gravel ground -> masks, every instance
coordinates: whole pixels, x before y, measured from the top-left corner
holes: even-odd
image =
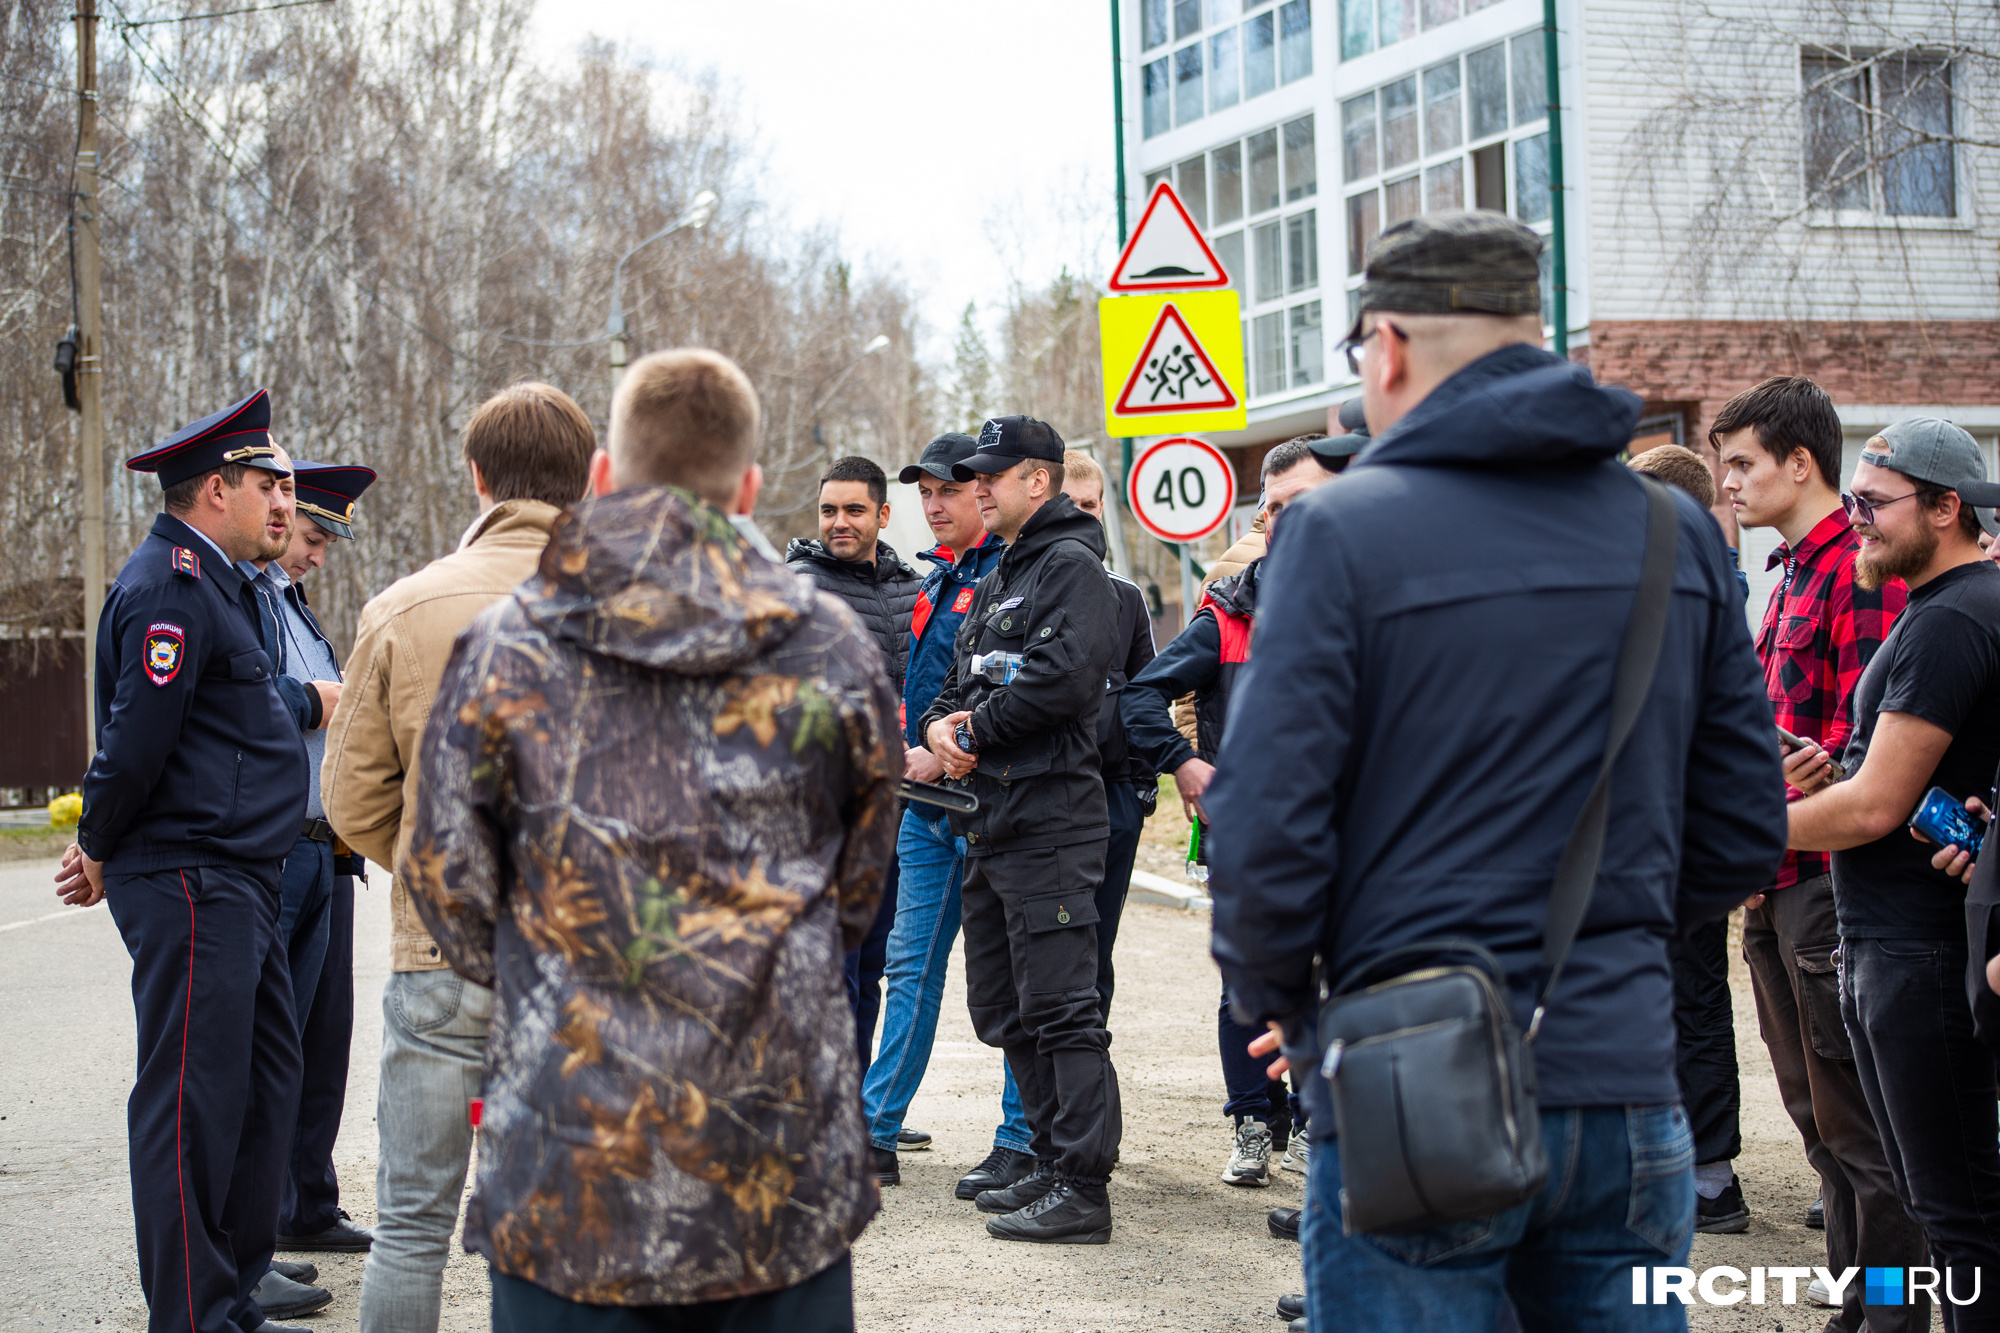
[[[1073,1330],[1275,1330],[1274,1297],[1299,1286],[1297,1248],[1267,1236],[1264,1211],[1301,1202],[1300,1177],[1283,1172],[1268,1190],[1232,1189],[1218,1180],[1229,1147],[1214,1048],[1217,977],[1207,955],[1207,917],[1138,903],[1127,908],[1117,954],[1119,985],[1111,1022],[1126,1119],[1121,1165],[1111,1187],[1116,1230],[1108,1247],[1036,1247],[991,1240],[974,1208],[950,1196],[956,1177],[986,1154],[998,1116],[1001,1057],[974,1041],[963,1005],[962,979],[955,959],[932,1067],[908,1120],[936,1137],[930,1151],[902,1155],[903,1181],[855,1248],[857,1307],[861,1329],[988,1333],[1069,1333]],[[123,1113],[133,1057],[128,958],[104,909],[60,915],[49,890],[52,861],[0,865],[0,1329],[145,1328],[131,1234]],[[1694,1267],[1825,1263],[1820,1237],[1801,1224],[1816,1183],[1777,1101],[1739,960],[1734,974],[1745,1099],[1743,1176],[1754,1217],[1745,1235],[1696,1238]],[[388,933],[387,894],[378,870],[375,890],[360,895],[357,924],[357,1022],[347,1117],[336,1155],[348,1208],[364,1224],[373,1218],[375,1064]],[[1801,1305],[1692,1309],[1692,1328],[1800,1333],[1821,1327],[1824,1316]],[[445,1329],[489,1328],[484,1264],[455,1249],[446,1278]],[[355,1327],[361,1257],[316,1257],[336,1302],[309,1324],[328,1333]],[[1177,876],[1186,832],[1169,795],[1141,864]]]

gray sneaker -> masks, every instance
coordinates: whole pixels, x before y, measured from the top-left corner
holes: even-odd
[[[1302,1134],[1294,1134],[1289,1142],[1281,1164],[1281,1169],[1301,1174],[1309,1174],[1310,1150],[1310,1143]]]
[[[1221,1177],[1224,1183],[1242,1187],[1267,1187],[1270,1181],[1271,1133],[1264,1123],[1247,1118],[1238,1121],[1231,1159]]]

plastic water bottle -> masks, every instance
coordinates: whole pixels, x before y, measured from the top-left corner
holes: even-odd
[[[1205,859],[1205,852],[1202,845],[1201,820],[1197,818],[1192,821],[1186,864],[1186,873],[1189,880],[1195,884],[1205,886],[1209,880],[1209,872]]]

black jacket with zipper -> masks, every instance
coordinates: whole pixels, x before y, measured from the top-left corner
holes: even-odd
[[[877,540],[874,562],[839,560],[817,540],[793,539],[785,552],[786,564],[802,566],[821,590],[841,598],[859,617],[883,655],[890,676],[900,694],[908,664],[911,618],[924,577],[901,559],[888,543]]]
[[[923,729],[954,712],[970,710],[979,763],[966,781],[982,803],[978,813],[952,821],[967,837],[969,855],[1072,845],[1108,836],[1108,809],[1100,768],[1098,722],[1117,645],[1119,605],[1103,561],[1106,547],[1102,524],[1059,494],[1029,518],[992,573],[979,582],[972,609],[961,622],[945,687],[923,719]],[[970,658],[992,652],[1021,654],[1021,666],[1011,682],[1001,684],[971,672]]]

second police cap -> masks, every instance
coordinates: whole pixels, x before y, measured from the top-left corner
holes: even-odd
[[[924,448],[917,463],[905,466],[898,475],[900,482],[907,485],[916,483],[926,473],[939,480],[956,480],[953,475],[953,465],[971,456],[977,451],[978,445],[972,436],[958,432],[949,432],[938,436]]]
[[[163,489],[230,464],[251,466],[286,476],[291,473],[269,438],[270,406],[267,392],[260,388],[239,402],[188,425],[149,450],[126,461],[128,470],[157,473]]]
[[[2000,535],[1992,510],[2000,501],[2000,485],[1988,480],[1983,453],[1971,435],[1956,424],[1934,417],[1916,417],[1892,424],[1870,439],[1861,456],[1863,462],[1899,472],[1910,478],[1955,490],[1964,504],[1972,508],[1983,529],[1990,535]],[[1874,448],[1878,442],[1888,448]]]
[[[1355,319],[1345,339],[1351,343],[1361,335],[1362,313],[1373,310],[1415,314],[1487,313],[1506,316],[1540,313],[1540,256],[1544,239],[1527,226],[1503,214],[1487,210],[1452,210],[1405,219],[1386,228],[1368,247]]]
[[[1064,455],[1064,442],[1054,428],[1042,421],[1027,416],[1009,415],[989,419],[983,424],[977,443],[977,452],[952,467],[953,478],[964,483],[978,475],[1000,472],[1028,458],[1060,462]]]
[[[374,470],[365,466],[332,464],[295,460],[294,465],[295,506],[297,511],[310,517],[315,524],[336,537],[352,540],[355,503],[378,476]]]

